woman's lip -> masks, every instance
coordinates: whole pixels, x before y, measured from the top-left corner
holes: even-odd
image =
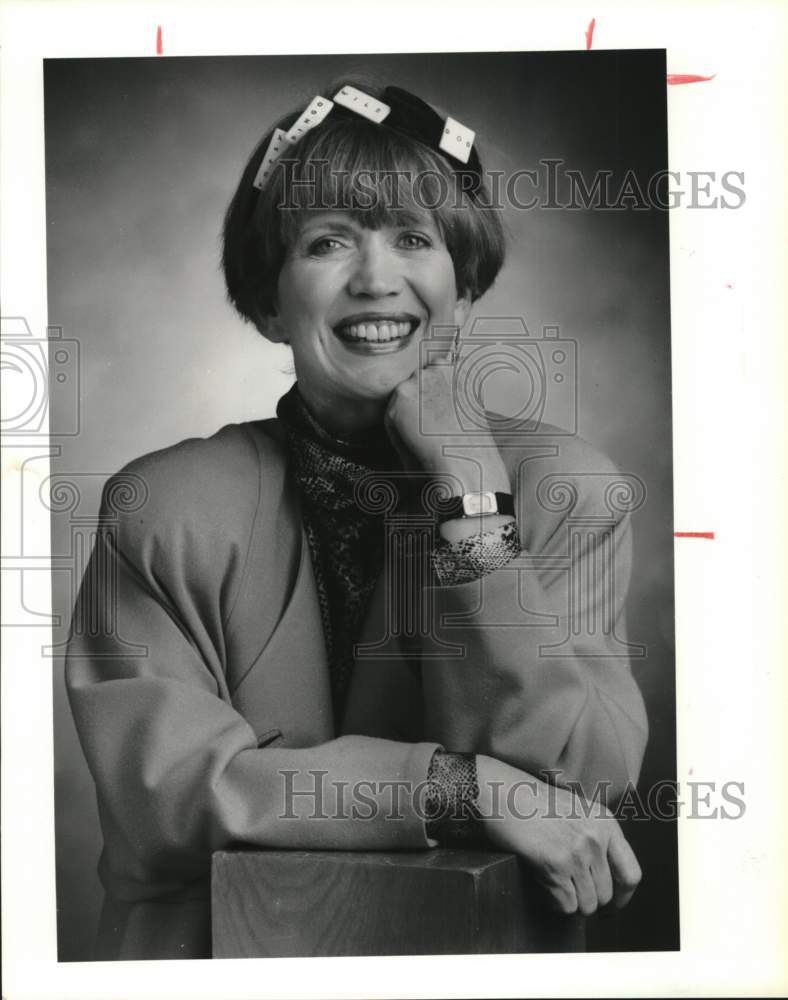
[[[402,350],[412,342],[417,326],[411,333],[406,336],[386,341],[358,340],[352,340],[344,339],[335,334],[336,338],[342,346],[352,353],[371,355],[394,353]]]
[[[411,342],[416,332],[421,328],[422,322],[417,318],[412,316],[406,321],[411,323],[412,327],[411,332],[403,336],[380,341],[342,337],[335,327],[332,331],[335,337],[343,346],[354,353],[366,354],[370,355],[395,352],[401,350]],[[353,325],[343,321],[342,326]],[[378,319],[382,319],[381,315],[377,313]],[[406,320],[399,320],[400,323]]]
[[[420,322],[419,318],[414,314],[402,313],[388,314],[371,312],[354,314],[346,317],[334,326],[335,330],[340,328],[363,323],[411,323],[411,324]]]

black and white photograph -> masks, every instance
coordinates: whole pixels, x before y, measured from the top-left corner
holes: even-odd
[[[757,8],[763,54],[723,18],[712,32],[701,5],[644,12],[444,9],[362,9],[270,6],[138,9],[123,5],[27,8],[12,0],[3,14],[3,378],[3,948],[12,997],[240,997],[778,995],[787,870],[774,853],[781,840],[781,717],[779,523],[779,313],[774,300],[788,246],[768,197],[782,177],[778,134],[767,123],[786,20],[772,3]]]
[[[55,659],[59,956],[73,960],[675,949],[679,944],[676,844],[672,557],[669,282],[664,51],[190,59],[47,61],[45,71],[49,317],[80,344],[81,425],[52,464],[53,551],[81,550],[86,564],[63,658]],[[50,385],[53,430],[74,411],[71,380]],[[53,599],[65,623],[75,596],[66,585]]]

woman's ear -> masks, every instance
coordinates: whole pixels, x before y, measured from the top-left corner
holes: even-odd
[[[472,306],[471,297],[467,294],[457,299],[454,311],[454,320],[456,325],[461,329],[466,324]]]
[[[255,308],[254,323],[263,336],[270,341],[276,343],[289,344],[287,332],[278,314],[273,314],[263,313],[259,308]]]

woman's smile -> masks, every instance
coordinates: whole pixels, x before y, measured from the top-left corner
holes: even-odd
[[[365,227],[348,211],[314,211],[306,214],[280,272],[277,295],[278,322],[281,335],[292,347],[300,392],[316,413],[330,421],[338,412],[351,413],[361,426],[381,418],[386,401],[397,386],[412,375],[420,363],[419,343],[440,328],[461,326],[467,316],[468,300],[458,297],[454,263],[435,220],[429,212],[402,214],[396,222],[373,229]]]
[[[413,335],[421,324],[419,317],[406,313],[387,313],[365,312],[356,313],[344,318],[333,327],[333,332],[350,349],[355,352],[375,354],[392,352],[402,350],[410,343]]]

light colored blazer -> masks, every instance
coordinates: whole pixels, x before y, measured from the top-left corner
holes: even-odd
[[[275,419],[225,427],[209,439],[192,439],[133,461],[104,487],[101,530],[80,592],[66,664],[68,693],[82,746],[96,784],[105,845],[98,870],[107,894],[98,958],[197,957],[208,954],[207,880],[212,852],[232,845],[309,849],[425,849],[429,846],[419,809],[404,795],[400,820],[391,819],[391,781],[423,784],[435,747],[487,753],[533,773],[556,768],[558,782],[580,781],[587,795],[600,780],[617,794],[638,777],[648,730],[643,705],[626,656],[623,609],[631,558],[629,517],[602,507],[597,489],[616,473],[608,461],[579,439],[541,434],[499,443],[514,482],[520,532],[528,567],[519,572],[510,565],[472,583],[434,588],[436,636],[461,650],[422,658],[418,635],[401,641],[408,657],[357,660],[344,720],[333,719],[327,661],[314,576],[300,517],[298,493],[288,469],[282,428]],[[363,795],[377,803],[371,818],[302,818],[314,810],[314,797],[287,794],[314,787],[313,771],[324,772],[325,814],[335,813],[332,789],[365,782]],[[387,603],[384,576],[380,576],[361,642],[380,637]],[[131,480],[148,491],[145,503],[118,512],[116,499]]]

